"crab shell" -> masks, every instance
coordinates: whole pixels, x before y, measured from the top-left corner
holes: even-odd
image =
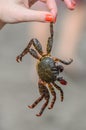
[[[47,56],[45,57],[43,57],[37,64],[37,70],[39,77],[42,81],[46,81],[48,83],[55,81],[57,76],[59,73],[59,72],[56,67],[55,62],[51,57]],[[54,69],[53,70],[53,68],[54,68]]]

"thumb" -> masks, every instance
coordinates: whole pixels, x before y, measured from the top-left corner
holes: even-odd
[[[19,21],[17,22],[28,22],[32,21],[41,22],[55,22],[55,19],[51,13],[47,11],[37,11],[25,8],[23,8],[20,10],[20,14],[18,11],[18,17]]]

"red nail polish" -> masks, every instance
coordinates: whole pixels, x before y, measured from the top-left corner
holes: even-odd
[[[45,18],[45,21],[50,22],[55,22],[55,20],[52,15],[48,14],[47,14]]]

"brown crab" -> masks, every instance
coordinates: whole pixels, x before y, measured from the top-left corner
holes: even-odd
[[[53,23],[50,23],[50,37],[48,39],[46,51],[46,54],[43,52],[42,47],[39,41],[35,38],[32,39],[24,50],[21,54],[17,56],[16,60],[18,61],[16,62],[22,61],[22,57],[28,53],[29,52],[32,56],[38,60],[37,65],[37,72],[39,77],[38,88],[39,86],[39,91],[41,96],[30,106],[27,106],[32,109],[33,108],[44,98],[45,100],[45,102],[42,107],[40,111],[36,116],[41,116],[44,110],[48,104],[49,102],[50,95],[48,89],[48,87],[53,97],[50,105],[50,106],[47,108],[52,109],[56,100],[56,93],[54,89],[54,87],[59,90],[61,98],[61,100],[62,102],[64,97],[63,93],[63,90],[56,84],[56,80],[57,81],[63,85],[66,85],[67,83],[68,82],[64,80],[63,77],[59,77],[59,73],[63,72],[64,68],[63,66],[58,64],[59,61],[61,63],[67,65],[71,64],[73,60],[71,58],[70,61],[64,61],[58,58],[56,58],[52,57],[50,53],[51,53],[53,42]],[[35,50],[31,48],[32,44],[34,46]]]

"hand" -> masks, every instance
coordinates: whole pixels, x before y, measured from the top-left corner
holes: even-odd
[[[0,21],[4,22],[5,23],[17,23],[22,22],[35,21],[39,21],[44,22],[49,21],[47,22],[51,21],[54,21],[54,17],[56,17],[57,10],[55,2],[55,0],[46,0],[45,2],[48,6],[48,7],[50,10],[50,12],[46,11],[39,11],[31,10],[30,8],[34,3],[38,1],[39,0],[0,0]],[[40,1],[44,2],[43,0]],[[54,16],[52,14],[53,12]]]
[[[0,0],[0,27],[4,26],[7,23],[16,23],[25,22],[32,21],[47,22],[55,22],[56,20],[57,12],[57,8],[55,0]],[[31,10],[30,8],[35,2],[39,1],[46,3],[49,10],[51,11],[47,12],[49,11],[39,11]],[[70,0],[64,0],[64,1],[67,5],[67,7],[71,9],[72,8],[74,7],[72,6],[71,7],[71,3]],[[72,5],[74,5],[74,2],[73,3],[72,1]]]

